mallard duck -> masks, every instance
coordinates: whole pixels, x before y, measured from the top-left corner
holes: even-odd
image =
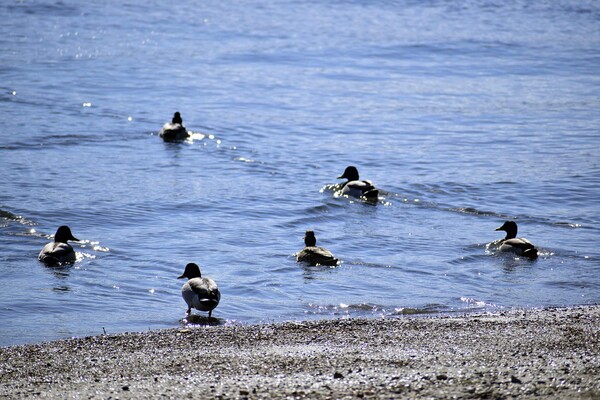
[[[186,314],[190,314],[192,308],[202,311],[208,311],[208,317],[212,317],[212,311],[219,303],[221,295],[216,283],[213,279],[207,277],[203,278],[198,265],[194,263],[187,263],[184,273],[177,279],[188,278],[188,282],[184,283],[181,290],[182,296],[188,306]]]
[[[159,133],[159,136],[165,141],[179,141],[187,139],[189,136],[189,134],[183,123],[181,116],[179,112],[175,112],[173,117],[171,123],[165,123],[165,124]]]
[[[538,251],[531,242],[524,238],[517,238],[518,227],[514,221],[506,221],[503,225],[495,229],[497,231],[506,231],[506,237],[498,242],[498,249],[502,252],[511,252],[534,260],[538,255]]]
[[[71,263],[76,261],[76,254],[72,246],[66,242],[71,241],[80,241],[73,236],[69,227],[67,226],[60,226],[57,230],[53,242],[46,244],[38,255],[38,259],[48,265],[58,265],[66,263]]]
[[[296,258],[298,262],[305,262],[312,266],[324,265],[329,266],[334,266],[338,265],[339,261],[330,251],[322,247],[316,246],[316,238],[314,232],[311,230],[306,231],[304,240],[306,247],[296,254]]]
[[[347,180],[338,191],[341,194],[359,198],[360,197],[364,197],[370,200],[378,200],[379,192],[369,180],[360,180],[357,168],[353,166],[348,166],[342,175],[337,178],[340,179],[347,179]]]

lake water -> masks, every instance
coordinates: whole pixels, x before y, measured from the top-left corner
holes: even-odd
[[[600,3],[592,1],[369,1],[214,1],[146,2],[50,0],[8,1],[0,3],[0,172],[0,346],[70,337],[181,326],[186,307],[180,294],[182,280],[177,280],[187,262],[195,262],[221,287],[222,302],[212,314],[224,324],[251,324],[277,321],[354,317],[392,318],[410,314],[445,313],[599,303],[600,294]],[[504,235],[493,230],[509,218],[519,223],[519,232],[541,248],[536,261],[496,255],[485,246]],[[357,166],[361,174],[383,190],[376,206],[333,195],[330,187],[348,164]],[[39,251],[62,224],[72,227],[79,261],[68,267],[47,268],[36,259]],[[297,265],[293,254],[302,248],[306,229],[315,229],[318,241],[343,261],[337,268]],[[163,143],[157,132],[179,110],[194,139],[181,143]]]

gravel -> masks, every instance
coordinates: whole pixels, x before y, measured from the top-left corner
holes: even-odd
[[[600,306],[536,310],[514,310],[492,314],[378,319],[343,319],[242,326],[206,326],[68,339],[46,343],[0,348],[0,397],[9,398],[37,397],[42,398],[298,398],[324,399],[357,398],[482,398],[494,399],[543,397],[561,399],[570,398],[600,399]]]

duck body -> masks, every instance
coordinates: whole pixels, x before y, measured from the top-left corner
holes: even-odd
[[[299,251],[296,255],[297,262],[304,262],[312,266],[317,266],[321,265],[330,266],[338,266],[339,261],[330,251],[323,247],[316,246],[316,239],[313,231],[306,231],[305,238],[305,243],[306,247]]]
[[[338,194],[359,198],[364,197],[371,200],[378,200],[379,192],[369,180],[360,180],[359,174],[357,168],[353,166],[347,167],[342,175],[337,178],[340,179],[347,179],[347,180],[338,191]]]
[[[38,259],[48,266],[53,266],[75,262],[76,260],[76,253],[71,245],[67,243],[69,240],[80,241],[73,236],[69,227],[65,226],[60,226],[55,235],[54,241],[45,245],[38,255]]]
[[[179,112],[176,112],[173,117],[171,123],[165,123],[162,129],[160,130],[159,135],[164,141],[179,141],[186,140],[190,136],[189,133],[183,124],[183,122]]]
[[[510,252],[530,258],[537,258],[537,250],[533,244],[524,238],[514,238],[512,239],[503,240],[499,248],[499,251],[504,252]]]
[[[206,277],[202,277],[198,265],[193,263],[186,264],[185,272],[178,278],[188,278],[187,282],[183,284],[181,291],[184,300],[188,306],[187,314],[191,313],[192,308],[202,311],[208,312],[209,319],[212,315],[212,310],[216,308],[219,303],[221,295],[217,285],[213,279]]]
[[[503,225],[497,228],[496,231],[504,231],[507,233],[505,238],[497,242],[498,247],[498,251],[503,252],[514,253],[514,254],[532,259],[536,259],[538,256],[538,251],[530,241],[524,238],[517,238],[518,227],[514,221],[506,221]]]
[[[339,260],[333,256],[333,254],[328,250],[322,247],[316,246],[308,246],[297,253],[297,262],[304,262],[312,266],[324,265],[327,266],[337,266]]]

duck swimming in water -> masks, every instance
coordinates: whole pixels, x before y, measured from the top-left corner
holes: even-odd
[[[179,112],[175,112],[173,117],[171,123],[166,123],[158,134],[165,141],[179,141],[187,139],[189,136],[188,130],[184,127],[183,122],[181,116]]]
[[[538,257],[538,251],[533,244],[524,238],[517,238],[518,227],[514,221],[506,221],[503,225],[494,230],[499,231],[506,231],[506,237],[498,242],[500,252],[511,252],[524,257],[535,259]]]
[[[192,308],[202,311],[207,311],[209,319],[212,314],[212,310],[218,306],[221,297],[220,292],[215,281],[207,277],[203,278],[198,265],[194,263],[187,263],[184,273],[177,279],[188,278],[188,282],[184,283],[181,290],[182,296],[188,306],[186,314],[191,314]]]
[[[322,247],[316,246],[316,238],[313,230],[306,231],[304,240],[306,247],[296,254],[297,262],[305,262],[312,266],[326,265],[327,266],[338,266],[339,261],[330,251]]]
[[[67,226],[60,226],[57,230],[53,242],[46,244],[39,254],[38,259],[46,264],[46,265],[53,266],[76,261],[76,253],[71,245],[66,242],[71,241],[80,241],[73,236],[69,227]]]
[[[347,180],[338,191],[341,195],[345,195],[359,198],[360,197],[364,197],[370,200],[377,200],[379,195],[379,190],[375,188],[371,182],[367,180],[360,180],[357,168],[353,166],[348,166],[342,175],[337,178],[340,179],[347,179]]]

